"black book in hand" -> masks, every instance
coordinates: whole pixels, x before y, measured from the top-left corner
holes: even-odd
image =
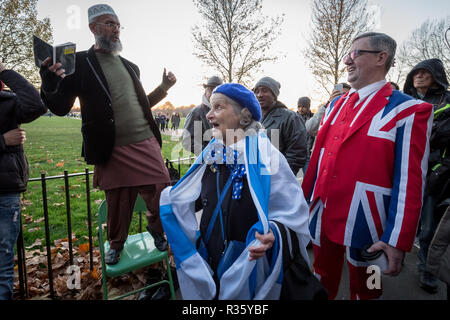
[[[35,62],[36,66],[40,68],[43,61],[48,57],[52,57],[52,63],[49,65],[52,65],[58,62],[62,64],[62,68],[65,69],[65,74],[69,75],[75,72],[75,63],[76,43],[69,42],[55,46],[49,44],[33,34],[33,42]]]

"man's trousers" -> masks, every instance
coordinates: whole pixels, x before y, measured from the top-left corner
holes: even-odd
[[[382,293],[381,282],[381,274],[379,278],[379,286],[373,281],[374,273],[371,269],[368,270],[369,264],[361,258],[359,249],[352,248],[337,244],[328,239],[322,231],[320,238],[320,246],[313,244],[314,254],[314,271],[319,277],[322,284],[328,291],[330,300],[334,300],[338,292],[341,279],[345,253],[349,272],[350,288],[350,296],[352,300],[360,299],[361,300],[380,298]]]
[[[148,210],[146,215],[148,224],[152,231],[160,233],[164,233],[161,223],[159,212],[159,202],[161,191],[170,184],[163,183],[143,186],[129,187],[123,187],[109,190],[105,190],[106,199],[108,207],[107,223],[108,231],[108,239],[111,249],[121,250],[127,238],[130,225],[132,220],[134,208],[138,193],[139,193],[146,204]]]

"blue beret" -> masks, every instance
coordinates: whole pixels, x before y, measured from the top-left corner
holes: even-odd
[[[247,108],[251,113],[253,118],[257,121],[261,121],[262,117],[261,107],[253,92],[248,89],[244,86],[240,84],[234,83],[226,83],[219,86],[214,89],[213,93],[220,93],[225,95],[239,104],[243,108]]]

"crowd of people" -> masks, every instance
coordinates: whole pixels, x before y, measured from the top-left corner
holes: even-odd
[[[289,299],[295,290],[308,290],[301,281],[293,281],[296,271],[306,278],[310,272],[330,299],[335,299],[339,288],[345,256],[349,272],[350,299],[378,299],[382,297],[382,286],[368,286],[372,274],[366,271],[375,264],[370,257],[379,257],[378,269],[385,275],[396,276],[401,273],[405,254],[411,250],[417,237],[419,241],[419,286],[431,294],[437,292],[439,279],[445,282],[449,291],[450,259],[449,214],[450,202],[450,93],[443,63],[437,58],[420,62],[408,74],[402,92],[397,84],[385,81],[394,60],[397,42],[386,34],[371,32],[362,34],[352,40],[351,50],[343,59],[348,75],[347,83],[336,84],[327,102],[312,114],[310,97],[303,96],[298,99],[297,112],[292,111],[278,99],[282,85],[279,81],[267,76],[260,78],[251,89],[236,83],[225,83],[216,75],[206,81],[201,103],[187,115],[182,136],[182,147],[196,155],[196,161],[177,185],[170,186],[170,178],[161,154],[161,132],[167,130],[169,121],[174,131],[180,127],[179,113],[152,115],[151,108],[167,96],[169,90],[177,81],[175,75],[164,68],[160,85],[147,95],[141,84],[139,67],[121,56],[120,25],[118,16],[110,5],[98,4],[88,9],[89,28],[96,42],[89,50],[77,52],[75,73],[67,76],[61,64],[45,59],[40,70],[42,83],[40,95],[28,81],[0,63],[0,227],[0,299],[12,299],[14,272],[14,246],[19,232],[20,194],[26,190],[28,168],[23,148],[26,136],[20,124],[32,121],[49,110],[55,115],[63,116],[69,113],[76,98],[80,99],[82,114],[82,153],[87,163],[94,165],[93,185],[104,191],[108,209],[107,226],[110,248],[105,256],[106,265],[118,264],[128,234],[134,205],[139,193],[147,206],[147,228],[160,252],[170,249],[176,264],[180,293],[184,299]],[[305,263],[309,268],[292,269],[285,262],[291,259]],[[287,257],[283,247],[299,249],[296,257]],[[313,251],[312,265],[307,250],[310,245]],[[303,174],[302,184],[296,179],[301,169]],[[4,82],[13,92],[3,91]]]
[[[171,125],[170,129],[173,130],[178,130],[180,125],[180,122],[181,118],[179,113],[177,112],[173,112],[171,116],[169,118],[169,114],[166,114],[159,112],[158,113],[154,118],[157,125],[160,129],[162,133],[163,132],[167,130],[169,130],[169,120]]]

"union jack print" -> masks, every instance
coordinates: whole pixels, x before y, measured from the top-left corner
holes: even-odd
[[[363,100],[342,137],[331,137],[336,122],[348,96],[345,95],[331,103],[322,121],[307,173],[304,178],[302,186],[306,196],[310,196],[311,206],[310,232],[313,238],[318,242],[317,231],[325,232],[329,239],[337,243],[357,248],[380,240],[404,251],[409,251],[412,246],[421,209],[425,177],[427,170],[429,143],[432,121],[432,105],[406,95],[398,91],[393,91],[387,84]],[[319,199],[324,207],[317,207]],[[324,159],[326,155],[330,156],[325,164]],[[328,139],[334,139],[332,145]],[[333,148],[327,151],[327,145]],[[317,226],[320,221],[320,231]]]

